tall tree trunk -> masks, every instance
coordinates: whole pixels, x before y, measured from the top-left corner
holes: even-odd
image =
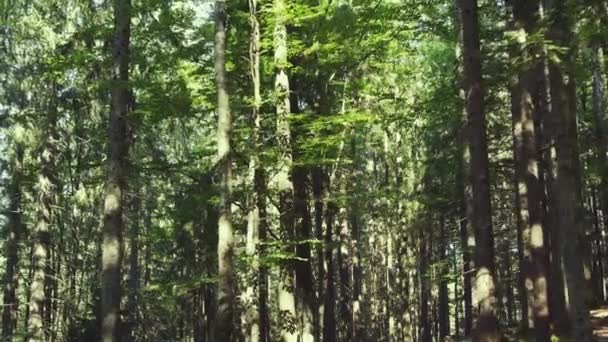
[[[263,147],[263,142],[260,107],[262,103],[261,93],[260,66],[260,27],[258,17],[258,7],[257,0],[249,0],[250,22],[251,30],[249,51],[250,61],[250,70],[253,88],[252,122],[254,129],[255,150],[251,153],[250,165],[251,181],[253,187],[249,205],[249,209],[247,229],[247,255],[254,260],[253,272],[256,272],[257,286],[253,283],[247,287],[246,294],[249,306],[246,315],[246,340],[254,342],[266,342],[268,338],[268,318],[263,316],[267,316],[267,308],[266,297],[261,294],[268,290],[260,287],[267,282],[261,279],[262,271],[259,260],[260,244],[260,230],[265,230],[266,220],[265,211],[266,181],[263,167],[258,157]],[[257,287],[258,293],[257,299],[254,292]]]
[[[525,278],[527,297],[528,311],[532,313],[537,341],[549,341],[550,336],[549,332],[548,279],[548,257],[545,245],[545,232],[549,230],[545,228],[543,197],[544,188],[540,178],[540,156],[537,146],[535,119],[538,115],[533,112],[539,108],[534,108],[535,80],[539,75],[540,63],[536,62],[520,72],[519,79],[513,91],[512,110],[514,147],[515,153],[516,183],[518,216],[518,221],[521,225],[520,233],[523,244],[523,267],[521,271]],[[513,3],[513,14],[515,22],[515,28],[523,31],[525,35],[531,36],[537,33],[539,5],[538,1],[516,0]],[[535,55],[533,51],[528,51],[527,47],[521,47],[522,58],[530,58]]]
[[[419,292],[420,300],[420,321],[419,342],[431,342],[432,338],[431,329],[431,325],[429,319],[429,298],[431,295],[429,285],[429,281],[430,277],[428,268],[430,252],[428,246],[429,242],[428,235],[427,237],[421,229],[420,236],[419,270],[418,270],[420,279],[419,282],[420,288]]]
[[[473,204],[473,210],[472,225],[475,232],[476,241],[475,256],[476,272],[474,294],[474,302],[477,306],[479,311],[475,334],[476,340],[482,342],[500,341],[496,311],[497,300],[496,291],[496,278],[494,254],[494,241],[492,223],[490,195],[489,163],[488,159],[485,114],[483,108],[481,65],[481,57],[477,0],[459,0],[463,43],[464,85],[466,96],[466,108],[468,116],[469,133],[466,137],[470,146]]]
[[[570,335],[577,341],[591,341],[591,332],[587,302],[587,288],[580,251],[585,250],[582,208],[582,195],[580,185],[580,164],[578,146],[576,108],[576,97],[574,79],[574,65],[576,53],[572,32],[574,23],[575,3],[570,1],[555,1],[550,9],[552,15],[550,29],[548,34],[550,39],[559,46],[567,48],[561,64],[551,63],[550,68],[550,77],[552,108],[551,115],[558,124],[554,132],[557,154],[556,201],[558,232],[561,244],[559,248],[563,258],[565,286],[567,293],[566,297],[571,330]]]
[[[309,240],[312,238],[311,233],[311,219],[308,204],[308,194],[306,184],[308,171],[302,166],[297,166],[293,169],[294,191],[294,208],[296,216],[296,232],[297,236],[296,255],[298,259],[296,266],[296,289],[298,296],[298,307],[300,332],[302,342],[312,342],[314,339],[314,331],[319,328],[315,326],[318,320],[314,317],[318,312],[316,306],[317,300],[314,291],[311,257],[311,250]]]
[[[604,226],[608,226],[608,133],[606,130],[606,112],[605,108],[606,100],[605,95],[604,62],[603,49],[599,39],[594,39],[592,43],[591,49],[593,64],[593,75],[592,79],[593,89],[592,97],[596,144],[597,148],[597,157],[600,168],[600,200],[604,220]]]
[[[49,252],[51,240],[51,234],[50,230],[53,223],[53,216],[56,204],[56,190],[57,179],[55,161],[57,154],[57,105],[53,97],[50,102],[43,139],[39,154],[39,161],[41,169],[37,185],[38,198],[37,202],[38,206],[37,219],[34,228],[34,243],[32,263],[32,268],[30,312],[28,322],[28,341],[47,341],[45,321],[46,314],[45,310],[49,310],[47,301],[48,265],[50,261]],[[51,90],[51,97],[55,96],[55,86]]]
[[[16,292],[18,285],[19,246],[23,231],[22,216],[22,187],[21,182],[23,155],[23,143],[16,141],[14,155],[11,159],[11,181],[9,191],[9,216],[8,227],[5,246],[6,266],[3,282],[3,301],[2,330],[2,340],[7,341],[12,341],[14,329],[16,325],[17,315],[19,307]]]
[[[276,72],[275,80],[277,127],[276,137],[279,149],[278,172],[276,176],[279,195],[279,207],[282,241],[287,244],[285,248],[288,254],[296,254],[293,245],[295,239],[294,188],[291,176],[292,161],[291,140],[291,133],[289,120],[290,110],[290,90],[287,72],[288,57],[286,20],[287,16],[287,8],[285,0],[274,0],[275,25],[274,30],[274,60]],[[282,312],[290,317],[293,321],[297,323],[296,309],[295,286],[293,261],[287,260],[281,264],[281,275],[279,283],[279,307]],[[283,342],[295,342],[297,338],[296,329],[285,325],[281,330],[281,337]]]
[[[463,282],[463,295],[464,313],[463,328],[464,336],[470,336],[472,331],[473,325],[472,281],[474,273],[474,264],[475,238],[471,223],[473,212],[473,198],[471,180],[471,154],[470,143],[468,139],[470,128],[468,124],[467,113],[466,108],[463,108],[459,138],[459,145],[460,149],[459,154],[460,162],[457,182],[458,190],[460,196],[459,211],[459,231],[462,254],[463,270],[462,268]],[[459,15],[456,15],[455,21],[458,34],[458,43],[456,46],[456,54],[459,60],[458,73],[457,78],[461,80],[464,73],[464,62],[462,53],[463,37],[463,33],[461,28]],[[464,102],[466,101],[466,89],[462,86],[459,92],[460,99]]]
[[[137,336],[139,319],[138,312],[140,285],[140,265],[139,261],[140,249],[140,227],[141,199],[139,191],[135,191],[132,195],[131,204],[132,218],[130,224],[131,228],[130,235],[129,258],[128,291],[126,307],[127,321],[125,325],[123,342],[131,342],[135,341]]]
[[[109,134],[109,143],[110,147],[108,176],[106,187],[103,228],[101,297],[102,301],[102,342],[115,342],[120,340],[121,271],[122,254],[123,214],[124,199],[127,187],[127,176],[129,141],[128,115],[130,109],[129,70],[130,18],[131,0],[113,0],[114,18],[113,68],[114,76],[111,96],[112,106],[110,115]]]
[[[441,214],[439,223],[440,227],[439,254],[441,267],[439,274],[440,279],[439,282],[439,296],[438,300],[439,312],[438,311],[439,319],[439,336],[441,339],[450,335],[449,303],[448,284],[448,280],[447,280],[449,268],[448,269],[449,263],[447,252],[448,238],[445,225],[445,218]]]
[[[326,228],[324,244],[325,246],[325,260],[327,265],[326,280],[324,303],[323,322],[323,342],[337,342],[336,310],[335,312],[336,299],[335,276],[335,262],[334,257],[336,253],[336,248],[334,247],[333,232],[334,220],[338,210],[337,206],[333,201],[329,200],[327,204],[327,212],[325,218]],[[328,194],[330,185],[325,176],[325,191],[324,198],[329,198]]]
[[[217,108],[218,122],[217,131],[218,165],[221,179],[219,188],[220,194],[220,201],[218,225],[218,273],[219,281],[217,289],[217,313],[215,319],[216,324],[215,333],[215,341],[233,341],[237,336],[235,320],[237,316],[236,297],[236,282],[234,272],[234,242],[231,207],[232,201],[232,164],[230,139],[232,127],[232,121],[225,75],[226,53],[226,0],[215,0],[215,70],[217,93]]]
[[[325,262],[323,250],[323,245],[320,241],[324,241],[323,234],[323,216],[324,212],[323,191],[323,171],[321,167],[318,166],[313,168],[311,176],[312,180],[312,189],[314,201],[314,218],[315,232],[314,230],[315,239],[319,242],[316,247],[316,259],[317,263],[316,268],[316,275],[315,288],[317,295],[317,314],[318,320],[317,325],[320,326],[322,322],[324,322],[323,316],[324,308],[324,287],[323,283],[325,278],[325,270],[324,266]],[[321,341],[322,332],[319,327],[315,334],[315,341]]]

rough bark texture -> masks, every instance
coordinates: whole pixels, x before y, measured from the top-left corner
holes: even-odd
[[[327,212],[325,218],[326,229],[325,236],[325,259],[327,267],[325,290],[323,320],[323,342],[337,342],[336,309],[335,311],[336,301],[335,274],[335,261],[334,257],[337,253],[336,249],[333,242],[333,230],[335,216],[338,210],[337,206],[334,202],[330,201],[327,204]],[[326,179],[325,193],[324,197],[328,199],[328,193],[329,183]]]
[[[311,219],[308,207],[308,194],[306,185],[307,181],[307,172],[305,168],[301,166],[296,166],[293,171],[294,189],[294,208],[296,216],[296,237],[298,242],[296,246],[296,255],[298,259],[296,266],[296,290],[298,297],[298,311],[299,315],[298,322],[300,329],[299,333],[303,342],[312,342],[314,339],[314,333],[317,328],[315,323],[318,319],[314,317],[317,313],[316,303],[316,299],[313,286],[313,279],[311,259],[311,249],[308,241],[312,238],[311,233]]]
[[[255,147],[250,159],[250,166],[251,181],[253,189],[249,201],[249,208],[247,228],[247,244],[246,249],[248,256],[254,260],[252,272],[256,272],[257,284],[251,283],[246,290],[246,299],[247,311],[245,315],[246,331],[245,336],[247,341],[257,342],[262,341],[267,342],[267,317],[261,318],[267,314],[266,297],[261,297],[261,293],[267,293],[267,288],[263,291],[260,287],[260,277],[262,273],[259,262],[260,234],[260,229],[265,229],[266,221],[265,209],[266,183],[263,167],[259,159],[259,154],[263,147],[263,142],[260,107],[262,102],[260,89],[261,85],[260,74],[260,25],[258,19],[258,7],[257,0],[249,0],[250,22],[251,27],[249,53],[250,61],[250,71],[253,88],[253,101],[251,121],[254,127],[253,136]],[[255,293],[256,287],[258,291],[257,299]]]
[[[475,340],[480,341],[500,341],[496,311],[497,302],[496,291],[496,281],[494,253],[494,242],[491,215],[489,167],[486,132],[486,122],[483,104],[481,66],[481,58],[477,0],[459,0],[463,43],[464,88],[466,95],[466,107],[468,119],[469,131],[467,137],[470,146],[473,205],[472,225],[475,232],[476,242],[475,255],[476,273],[474,291],[474,304],[478,307],[479,313],[475,333]]]
[[[567,305],[571,329],[570,336],[577,341],[591,341],[591,330],[587,302],[587,288],[580,251],[585,251],[582,209],[582,200],[577,130],[576,97],[574,79],[574,63],[576,54],[572,32],[574,23],[575,3],[568,1],[555,1],[550,8],[551,18],[551,26],[549,32],[549,37],[555,44],[566,48],[565,54],[562,58],[562,64],[550,64],[550,77],[552,108],[551,115],[558,123],[556,131],[557,173],[555,181],[557,190],[556,196],[558,233],[561,242],[560,249],[562,253]]]
[[[2,329],[2,340],[7,341],[12,341],[14,329],[16,325],[17,314],[18,310],[18,302],[16,292],[18,285],[19,245],[22,236],[23,228],[21,216],[22,210],[22,200],[21,181],[23,154],[23,148],[20,142],[15,142],[15,153],[12,159],[11,181],[9,191],[10,201],[9,207],[10,209],[7,233],[5,246],[6,266],[3,282],[3,300]]]
[[[537,341],[548,341],[550,337],[549,332],[549,312],[547,288],[548,284],[548,258],[545,243],[546,239],[545,235],[543,197],[544,188],[540,178],[539,152],[537,148],[537,142],[535,122],[535,110],[533,96],[535,92],[535,79],[539,74],[540,63],[534,61],[528,65],[524,65],[520,71],[519,79],[512,92],[512,111],[516,182],[518,217],[518,221],[521,225],[520,232],[523,245],[523,267],[521,271],[525,279],[528,306],[526,310],[532,314]],[[525,37],[535,34],[537,30],[538,14],[539,5],[537,1],[513,0],[513,14],[515,22],[515,29],[523,31]],[[527,59],[534,55],[534,51],[529,51],[530,47],[518,47],[516,51]]]
[[[140,224],[141,200],[139,190],[132,194],[131,204],[132,218],[130,221],[130,228],[129,265],[129,271],[127,284],[128,290],[126,308],[127,320],[124,331],[124,336],[121,342],[127,342],[136,341],[139,320],[138,309],[140,286],[140,265],[139,261],[140,249]]]
[[[127,162],[129,146],[128,118],[130,98],[129,85],[129,54],[130,32],[130,0],[114,0],[114,30],[113,55],[113,81],[111,97],[111,110],[109,124],[109,165],[104,208],[102,259],[102,342],[118,342],[120,338],[120,314],[121,292],[121,265],[123,249],[122,243],[123,225],[123,205],[127,184]]]
[[[593,113],[597,151],[597,157],[600,168],[600,201],[602,205],[602,211],[604,214],[604,226],[608,224],[608,196],[608,134],[606,131],[605,90],[604,67],[604,59],[602,46],[599,39],[595,39],[592,43],[593,75],[593,91],[592,95]]]
[[[316,241],[323,241],[323,213],[324,209],[323,194],[323,170],[319,167],[315,167],[312,171],[312,189],[314,201],[314,221],[315,229],[314,233]],[[317,262],[316,269],[317,270],[316,274],[317,278],[315,284],[315,289],[317,293],[317,308],[318,324],[323,323],[324,301],[323,303],[324,293],[324,288],[323,283],[325,275],[323,245],[319,243],[316,248],[316,258]],[[317,341],[321,340],[322,332],[320,328],[315,333],[315,340]]]
[[[429,274],[428,270],[430,253],[428,244],[429,242],[428,236],[425,236],[424,231],[421,231],[420,235],[419,250],[419,263],[418,268],[420,280],[419,282],[420,286],[419,301],[420,301],[419,330],[420,328],[419,334],[420,342],[432,342],[431,326],[429,320],[429,305],[430,289],[428,285],[428,280]]]
[[[440,277],[439,284],[439,337],[442,339],[450,335],[449,303],[448,284],[447,278],[448,276],[448,268],[449,262],[447,252],[447,234],[445,224],[445,218],[442,216],[439,223],[440,227],[439,252],[440,261],[442,266],[438,276]]]
[[[56,204],[57,178],[55,164],[55,159],[57,155],[57,106],[55,99],[51,99],[46,120],[46,125],[38,159],[41,169],[36,186],[38,211],[34,231],[34,241],[32,261],[32,278],[30,286],[31,296],[28,323],[28,341],[43,341],[47,339],[44,322],[48,308],[47,293],[48,272],[50,259],[49,247],[51,242],[50,230],[53,223],[54,213]]]
[[[237,337],[236,326],[236,302],[234,266],[234,242],[231,207],[232,195],[232,167],[230,138],[232,127],[232,121],[225,75],[226,53],[226,3],[222,0],[215,0],[215,67],[217,94],[217,103],[218,125],[217,130],[218,164],[220,176],[220,203],[218,225],[218,273],[219,281],[217,289],[217,306],[215,340],[220,341],[232,341]]]
[[[276,103],[277,126],[276,130],[277,144],[279,148],[278,169],[276,177],[279,196],[279,206],[281,233],[282,241],[287,244],[283,249],[289,254],[295,254],[293,243],[295,239],[294,190],[291,174],[292,164],[291,133],[289,120],[290,110],[290,94],[289,79],[287,73],[287,30],[286,26],[287,8],[285,0],[274,0],[274,8],[275,22],[273,36],[275,72],[275,90],[277,98]],[[297,326],[291,326],[286,322],[292,322],[297,325],[294,270],[294,261],[284,260],[281,266],[281,275],[279,283],[279,308],[286,316],[285,324],[281,329],[281,337],[284,342],[295,342],[297,338]]]

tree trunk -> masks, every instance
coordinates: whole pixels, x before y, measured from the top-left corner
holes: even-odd
[[[432,342],[431,326],[429,320],[429,310],[428,306],[430,294],[429,282],[430,276],[428,271],[430,251],[428,247],[429,239],[421,229],[420,238],[419,270],[420,300],[420,330],[419,334],[420,342]]]
[[[132,218],[130,224],[131,228],[130,239],[129,271],[127,284],[128,288],[128,293],[126,307],[127,321],[125,325],[123,342],[131,342],[136,341],[136,337],[138,332],[138,325],[139,321],[138,312],[140,285],[140,265],[139,261],[140,247],[140,224],[141,202],[140,191],[135,191],[132,195],[131,204]]]
[[[439,274],[440,279],[439,284],[439,304],[438,302],[439,310],[438,314],[439,316],[439,337],[441,339],[450,335],[449,303],[448,284],[448,280],[449,262],[447,252],[448,238],[445,225],[445,218],[441,214],[439,222],[440,226],[439,253],[441,266]]]
[[[21,182],[23,155],[24,154],[21,142],[14,142],[15,146],[15,154],[11,157],[12,164],[11,181],[9,189],[9,205],[10,211],[9,216],[7,238],[5,245],[6,254],[6,267],[3,282],[4,289],[3,294],[2,340],[7,341],[12,341],[14,328],[16,327],[17,314],[19,310],[18,301],[16,294],[18,284],[19,246],[23,231],[22,216],[22,187]]]
[[[258,155],[263,148],[263,140],[261,122],[260,108],[262,101],[260,90],[261,86],[260,73],[260,27],[258,19],[258,7],[257,0],[249,0],[250,21],[251,31],[249,52],[250,60],[250,71],[252,80],[253,90],[252,122],[254,129],[255,150],[251,154],[250,164],[251,182],[253,187],[249,205],[247,232],[247,255],[253,259],[253,272],[257,273],[256,277],[258,281],[257,286],[253,283],[249,284],[246,290],[247,305],[246,322],[246,340],[252,342],[267,341],[267,326],[268,318],[261,315],[267,315],[266,298],[261,296],[262,293],[267,293],[267,289],[260,289],[261,283],[266,284],[260,277],[262,273],[259,261],[260,241],[260,230],[265,230],[266,220],[265,209],[266,183],[263,167],[260,162]],[[255,293],[256,287],[258,289],[257,304]]]
[[[554,133],[557,153],[556,202],[556,209],[559,239],[561,243],[559,247],[563,261],[565,285],[567,292],[568,315],[571,327],[571,337],[578,341],[591,341],[591,331],[587,301],[587,288],[580,251],[585,250],[580,180],[580,164],[578,146],[576,108],[576,97],[574,79],[574,64],[576,53],[573,43],[572,31],[574,23],[574,14],[576,10],[573,2],[562,2],[556,1],[550,9],[552,14],[549,38],[556,44],[567,49],[560,65],[554,63],[550,64],[550,77],[552,108],[551,115],[558,124]]]
[[[215,0],[215,70],[217,93],[217,107],[218,123],[217,130],[218,164],[220,176],[220,200],[218,226],[218,274],[219,280],[217,288],[217,313],[215,319],[216,324],[215,333],[215,341],[233,341],[236,337],[236,320],[237,314],[236,299],[236,282],[234,272],[234,242],[231,207],[232,201],[232,164],[230,139],[232,127],[232,121],[225,75],[226,53],[226,0]]]
[[[32,263],[32,276],[30,289],[31,293],[30,310],[28,324],[28,341],[47,341],[45,321],[46,312],[49,308],[47,298],[48,271],[51,260],[49,251],[51,242],[51,234],[50,229],[53,223],[54,213],[56,205],[57,177],[55,163],[55,159],[57,155],[57,105],[52,98],[50,105],[43,139],[38,158],[41,170],[37,185],[38,197],[37,201],[38,205],[37,220],[34,227],[34,243]],[[55,86],[51,90],[55,96]]]
[[[103,228],[101,298],[102,296],[102,342],[115,342],[120,340],[121,272],[121,267],[123,248],[122,244],[123,222],[123,204],[127,186],[127,163],[130,135],[128,124],[128,119],[130,99],[129,82],[130,5],[130,0],[114,0],[114,34],[113,57],[114,82],[111,95],[112,109],[110,114],[109,135],[109,142],[110,148],[108,177],[106,187]]]
[[[312,238],[311,233],[311,219],[308,206],[308,194],[306,190],[307,172],[303,166],[298,166],[293,169],[294,191],[294,208],[296,216],[296,232],[297,236],[296,255],[298,259],[296,266],[296,289],[298,296],[298,306],[300,333],[302,342],[312,342],[314,339],[314,331],[319,328],[315,326],[318,320],[313,316],[317,315],[316,300],[313,285],[313,279],[311,259],[311,250],[309,240]]]
[[[289,120],[290,112],[290,94],[289,79],[287,73],[288,56],[286,20],[287,16],[287,8],[285,0],[274,0],[273,8],[275,16],[274,37],[275,89],[276,94],[277,146],[279,147],[278,172],[276,176],[279,196],[279,206],[281,233],[282,242],[287,244],[284,248],[288,254],[295,255],[293,244],[295,239],[294,188],[291,176],[292,161],[291,140],[291,133]],[[289,316],[284,322],[297,322],[296,307],[294,269],[292,260],[284,260],[281,266],[281,275],[279,283],[279,307],[282,313]],[[297,327],[291,327],[287,324],[281,328],[281,337],[283,342],[295,342],[297,338]]]
[[[473,198],[471,182],[471,154],[470,143],[468,139],[470,127],[467,123],[467,110],[463,108],[461,125],[459,137],[460,149],[459,154],[460,162],[457,182],[459,195],[461,196],[459,206],[459,230],[462,253],[463,269],[462,268],[463,282],[463,298],[464,309],[463,330],[464,336],[470,336],[472,331],[473,325],[472,280],[475,267],[473,256],[475,249],[475,239],[474,232],[471,225],[471,221],[473,214]],[[458,14],[455,19],[456,27],[458,34],[458,43],[456,46],[456,54],[459,60],[458,78],[462,78],[464,71],[464,62],[462,53],[463,33],[459,23],[460,19]],[[464,102],[466,101],[466,90],[463,86],[459,92],[460,99]]]
[[[337,342],[335,311],[336,298],[335,279],[335,265],[334,256],[336,253],[333,240],[333,229],[335,216],[338,209],[335,203],[330,200],[327,205],[327,211],[325,219],[326,224],[325,247],[325,259],[327,266],[325,293],[324,302],[323,325],[323,342]],[[325,198],[328,198],[327,194],[329,190],[330,184],[325,184]]]
[[[592,96],[593,110],[593,115],[595,127],[595,134],[597,150],[597,158],[599,163],[600,175],[600,199],[601,207],[604,219],[604,226],[608,226],[608,132],[606,132],[605,90],[604,67],[604,57],[601,42],[597,39],[592,42],[591,50],[593,62],[593,92]]]
[[[324,305],[324,288],[323,284],[325,277],[323,245],[321,242],[324,241],[323,234],[323,213],[324,209],[323,194],[323,170],[318,166],[312,170],[312,188],[314,203],[315,238],[318,242],[316,249],[316,258],[317,262],[316,269],[317,270],[316,275],[315,289],[317,293],[317,306],[318,326],[324,321],[323,317]],[[321,341],[322,332],[320,328],[315,333],[315,341]]]
[[[481,66],[481,57],[477,0],[459,0],[463,43],[464,85],[466,96],[466,106],[469,129],[467,139],[470,146],[473,204],[473,210],[472,225],[475,232],[476,241],[475,256],[476,271],[474,297],[474,302],[479,311],[475,334],[476,340],[482,342],[500,341],[496,311],[497,300],[496,291],[496,281],[494,253],[494,241],[492,225],[490,194],[489,164],[487,151],[486,122],[483,104]]]
[[[548,275],[548,257],[545,245],[547,230],[544,226],[543,185],[540,178],[540,156],[537,145],[535,118],[539,116],[535,112],[533,97],[536,93],[535,88],[535,78],[539,76],[538,71],[541,65],[537,62],[521,71],[513,93],[513,103],[512,110],[515,165],[518,216],[518,221],[521,225],[520,232],[523,245],[523,267],[521,271],[525,279],[528,309],[532,314],[537,341],[549,341],[549,308],[547,299]],[[521,30],[528,36],[537,34],[537,28],[539,5],[537,1],[515,0],[513,4],[513,14],[515,22],[515,28]],[[528,51],[528,47],[521,47],[522,58],[532,58],[534,51]]]

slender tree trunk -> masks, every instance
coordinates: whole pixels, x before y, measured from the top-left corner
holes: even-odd
[[[439,310],[439,335],[441,339],[450,335],[449,299],[448,288],[448,280],[447,280],[449,268],[448,269],[449,263],[447,252],[448,238],[445,225],[445,218],[441,215],[439,224],[440,224],[439,252],[441,267],[439,274],[440,279],[439,284],[439,304],[438,302]]]
[[[301,328],[301,338],[302,342],[312,342],[314,339],[314,331],[319,328],[315,326],[315,322],[319,320],[314,318],[318,311],[316,304],[317,300],[314,293],[310,243],[308,241],[312,238],[311,233],[311,219],[308,204],[308,194],[306,190],[307,172],[305,168],[301,166],[296,166],[293,170],[292,176],[294,181],[294,208],[296,215],[296,232],[297,236],[296,254],[298,258],[296,266],[296,288],[298,296],[298,302],[299,324]]]
[[[432,338],[431,326],[429,319],[429,310],[428,306],[430,294],[429,279],[430,279],[428,269],[430,252],[428,247],[429,239],[421,229],[420,239],[419,244],[420,244],[419,263],[420,307],[420,330],[419,334],[420,342],[431,342]]]
[[[596,245],[595,254],[593,257],[594,263],[594,291],[596,292],[601,304],[605,303],[606,297],[604,281],[605,277],[604,267],[605,249],[605,240],[602,231],[602,227],[599,218],[597,198],[597,191],[595,187],[591,185],[589,201],[590,210],[592,214],[595,240]]]
[[[292,163],[291,134],[289,119],[290,113],[290,94],[289,79],[287,73],[288,56],[286,20],[287,16],[287,8],[285,0],[274,0],[273,10],[275,15],[274,38],[274,60],[276,72],[275,77],[277,128],[276,136],[279,149],[278,172],[276,176],[279,195],[279,207],[282,241],[288,245],[284,247],[288,254],[296,254],[293,245],[295,239],[294,188],[291,176]],[[297,322],[294,272],[293,261],[287,260],[281,264],[281,275],[279,283],[279,307],[282,312],[295,322]],[[281,337],[283,342],[296,342],[297,334],[289,325],[281,328]]]
[[[463,297],[464,311],[463,330],[464,336],[471,336],[473,325],[472,281],[475,267],[473,256],[475,249],[475,238],[471,223],[473,212],[473,198],[471,180],[471,152],[470,143],[468,139],[470,127],[468,126],[467,111],[463,107],[462,118],[462,122],[459,136],[460,148],[459,154],[460,160],[460,166],[458,174],[458,191],[461,196],[459,206],[459,230],[462,253],[463,269],[462,268],[463,280]],[[461,28],[459,15],[456,15],[455,21],[458,34],[458,43],[456,46],[456,54],[459,60],[458,73],[458,79],[461,79],[464,72],[464,61],[462,52],[463,38],[463,33]],[[460,99],[464,102],[466,101],[466,90],[463,86],[459,92]]]
[[[16,291],[18,286],[19,246],[23,231],[22,216],[22,187],[21,182],[23,155],[24,154],[21,142],[15,142],[15,150],[12,159],[11,181],[9,191],[9,205],[10,211],[9,215],[8,228],[5,245],[6,267],[3,282],[3,301],[2,330],[2,341],[12,341],[14,329],[17,322],[17,314],[19,310],[18,299],[16,295]]]
[[[591,51],[593,62],[593,78],[592,76],[593,88],[592,100],[593,106],[593,115],[595,127],[595,134],[597,150],[597,157],[600,168],[600,200],[604,220],[604,226],[608,226],[608,132],[606,132],[606,113],[605,106],[606,100],[605,95],[604,62],[603,49],[600,41],[596,39],[592,43]]]
[[[253,93],[252,119],[254,130],[255,147],[250,160],[250,168],[253,190],[249,205],[249,209],[247,229],[247,255],[254,259],[253,272],[257,273],[257,285],[252,283],[247,287],[246,294],[249,306],[246,315],[246,340],[253,342],[266,342],[268,338],[267,334],[268,330],[267,324],[268,318],[261,315],[267,315],[266,297],[261,297],[261,293],[267,293],[267,289],[261,289],[260,285],[266,283],[260,278],[263,273],[259,262],[260,236],[260,229],[265,230],[266,220],[265,209],[266,183],[263,166],[261,164],[258,156],[263,147],[263,142],[260,107],[262,102],[261,94],[260,65],[260,27],[258,19],[258,7],[257,0],[249,0],[251,34],[249,51],[250,59],[250,71],[252,79]],[[258,293],[257,299],[254,292],[257,287]]]
[[[132,195],[131,204],[132,218],[130,224],[131,225],[130,240],[129,270],[127,286],[128,286],[128,291],[126,307],[127,321],[125,325],[123,342],[135,342],[138,331],[139,318],[138,313],[139,306],[140,278],[140,265],[139,261],[140,249],[140,224],[141,202],[140,191],[135,191]]]
[[[316,273],[317,278],[315,283],[317,295],[317,312],[318,321],[317,326],[320,326],[322,322],[324,322],[323,314],[324,310],[324,303],[323,299],[325,294],[323,282],[325,278],[325,270],[324,266],[325,262],[323,250],[323,244],[320,242],[324,241],[323,234],[323,213],[324,209],[323,194],[323,170],[317,166],[312,171],[312,187],[314,202],[315,239],[319,242],[316,247],[316,259],[317,263],[316,268],[317,272]],[[315,333],[315,341],[321,341],[322,332],[320,328]]]
[[[561,66],[554,63],[550,64],[550,76],[552,109],[551,116],[558,122],[557,129],[554,133],[557,152],[557,161],[556,194],[558,232],[561,245],[559,246],[563,259],[565,286],[567,293],[566,297],[571,328],[571,337],[578,341],[591,341],[591,331],[587,301],[587,288],[580,251],[585,249],[584,237],[585,231],[583,225],[580,179],[580,166],[578,146],[576,108],[576,97],[574,79],[574,64],[576,53],[573,41],[572,31],[574,23],[575,3],[567,1],[561,2],[555,1],[550,9],[552,14],[549,36],[556,45],[566,47],[566,52]]]
[[[217,313],[215,317],[216,326],[215,331],[215,341],[233,341],[237,337],[236,324],[237,311],[236,302],[236,282],[234,272],[234,241],[231,206],[232,202],[232,167],[230,139],[232,127],[232,121],[225,75],[226,53],[226,0],[215,0],[215,69],[217,93],[217,104],[218,124],[217,129],[218,163],[221,180],[220,185],[220,202],[218,226],[218,272],[219,282],[217,288]]]
[[[49,108],[43,140],[39,154],[39,161],[41,169],[37,184],[38,202],[37,220],[34,227],[34,243],[32,263],[32,276],[30,289],[31,293],[30,312],[28,322],[28,341],[47,341],[46,332],[49,327],[45,325],[46,310],[48,310],[47,293],[48,273],[50,259],[51,227],[53,223],[54,212],[56,204],[57,179],[55,163],[57,152],[57,105],[52,98]],[[52,87],[52,96],[55,96],[55,87]]]
[[[323,325],[323,342],[337,342],[336,316],[335,308],[336,302],[335,275],[335,265],[334,256],[336,253],[333,238],[333,229],[335,216],[338,210],[337,206],[333,201],[329,201],[327,205],[327,211],[325,219],[326,224],[325,245],[325,258],[327,266],[325,293],[324,302]],[[327,194],[329,190],[330,184],[325,184],[325,198],[328,198]]]
[[[557,169],[556,132],[560,121],[552,113],[550,75],[546,47],[543,47],[543,61],[539,68],[537,77],[536,100],[537,126],[542,126],[542,134],[538,134],[541,143],[537,143],[543,153],[542,163],[545,171],[544,182],[546,191],[545,202],[545,213],[544,226],[549,228],[547,232],[550,253],[549,276],[550,287],[548,288],[550,319],[554,328],[555,334],[560,335],[567,332],[569,328],[568,316],[566,306],[563,263],[559,220],[558,216],[559,212],[557,197],[559,186],[556,180],[558,173]],[[547,11],[543,8],[541,15]]]
[[[103,229],[101,299],[102,297],[102,342],[115,342],[120,340],[121,269],[123,248],[122,244],[123,224],[123,206],[127,185],[127,176],[129,141],[128,115],[130,110],[129,71],[130,15],[131,0],[114,0],[114,34],[113,59],[114,83],[112,89],[112,109],[110,114],[109,135],[109,142],[110,148],[108,177],[106,188]]]
[[[476,340],[482,342],[500,341],[500,337],[496,313],[497,309],[496,282],[494,243],[491,212],[489,167],[486,132],[486,121],[483,106],[481,66],[481,57],[477,0],[459,0],[463,42],[464,78],[464,85],[466,96],[466,108],[468,116],[469,133],[467,137],[470,147],[473,202],[473,210],[472,225],[475,232],[476,242],[475,255],[476,273],[475,280],[474,301],[479,311],[475,334]]]

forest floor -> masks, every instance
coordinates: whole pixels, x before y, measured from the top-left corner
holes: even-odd
[[[591,318],[595,336],[596,336],[598,342],[608,342],[608,307],[602,307],[591,311]]]

